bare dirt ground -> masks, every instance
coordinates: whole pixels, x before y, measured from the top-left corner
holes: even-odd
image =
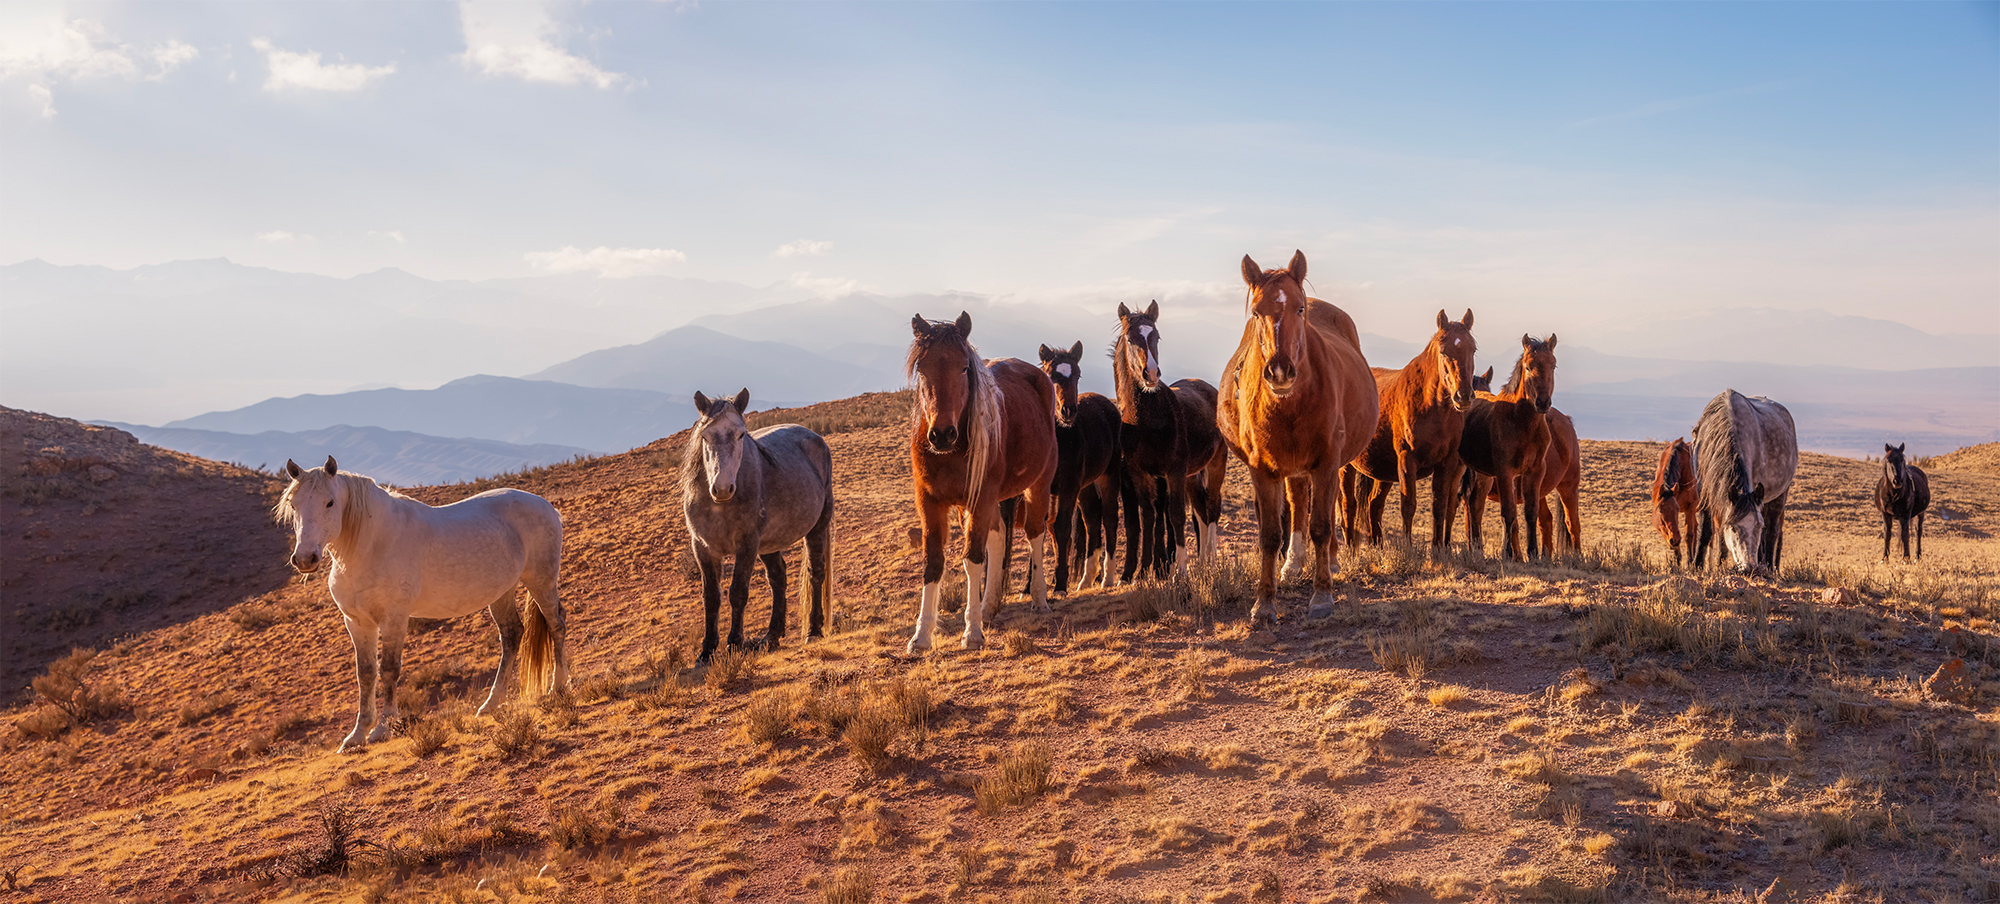
[[[566,518],[564,589],[576,682],[572,693],[473,717],[498,652],[484,615],[421,626],[407,647],[402,732],[356,755],[332,752],[354,716],[351,650],[320,582],[209,582],[158,623],[121,612],[84,681],[124,698],[84,724],[65,727],[46,704],[15,705],[0,727],[0,889],[6,900],[907,901],[1985,900],[2000,897],[2000,688],[1991,666],[2000,599],[2000,479],[1990,449],[1934,459],[1934,517],[1922,565],[1882,564],[1870,463],[1807,455],[1787,534],[1790,563],[1776,581],[1674,571],[1642,505],[1659,445],[1585,442],[1584,555],[1522,566],[1458,548],[1434,554],[1399,543],[1343,553],[1342,610],[1326,621],[1255,632],[1244,622],[1253,527],[1240,468],[1233,468],[1225,537],[1237,556],[1198,571],[1190,584],[1076,592],[1045,614],[1010,598],[984,651],[958,651],[949,614],[932,655],[903,657],[917,590],[903,402],[886,396],[784,414],[829,429],[837,467],[836,635],[781,651],[689,667],[701,615],[679,510],[680,436],[628,453],[516,475],[503,482],[548,496]],[[281,568],[289,538],[265,516],[271,482],[247,473],[238,484],[161,484],[171,496],[257,495],[227,548],[178,550],[180,568]],[[8,593],[68,580],[77,567],[16,558],[12,539],[32,525],[87,523],[82,496],[26,500],[8,486]],[[112,539],[157,535],[174,523],[162,509],[129,509]],[[410,489],[437,505],[501,483]],[[1951,659],[1965,663],[1957,685],[1925,681]],[[761,625],[769,598],[759,580],[747,622]],[[52,627],[37,650],[70,642]],[[1309,588],[1283,588],[1295,612]]]

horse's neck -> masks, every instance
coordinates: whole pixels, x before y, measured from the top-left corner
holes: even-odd
[[[1129,342],[1122,336],[1114,346],[1116,402],[1123,421],[1129,424],[1139,423],[1141,414],[1145,411],[1142,401],[1149,394],[1141,389],[1129,366]]]
[[[352,478],[346,482],[348,498],[343,510],[341,533],[328,545],[337,557],[344,554],[350,557],[365,548],[375,531],[400,500],[371,480]]]
[[[1442,383],[1441,370],[1437,365],[1437,342],[1435,338],[1404,368],[1406,391],[1421,407],[1428,407],[1447,400],[1448,392]]]

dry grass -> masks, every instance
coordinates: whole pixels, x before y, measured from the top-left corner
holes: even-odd
[[[531,756],[541,749],[544,739],[538,722],[534,714],[524,709],[509,708],[501,711],[494,721],[490,736],[494,756],[503,761],[511,761]]]
[[[993,772],[980,781],[974,790],[979,811],[990,815],[1038,796],[1048,790],[1052,776],[1052,753],[1047,744],[1040,742],[1024,742],[1016,745],[1003,756]]]
[[[1424,696],[1433,707],[1447,708],[1462,702],[1469,698],[1470,693],[1466,688],[1455,685],[1443,685],[1429,689]]]
[[[866,904],[874,899],[874,875],[865,869],[854,867],[842,867],[821,886],[822,904]]]

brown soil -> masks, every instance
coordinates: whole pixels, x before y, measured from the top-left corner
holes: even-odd
[[[1748,900],[1842,895],[1888,899],[1995,896],[2000,835],[1991,650],[2000,610],[2000,474],[1940,468],[1935,521],[1924,565],[1880,564],[1869,463],[1807,455],[1787,540],[1795,565],[1778,581],[1673,574],[1642,506],[1659,445],[1585,442],[1585,557],[1533,566],[1391,546],[1346,553],[1340,614],[1324,623],[1250,631],[1241,569],[1200,570],[1196,584],[1220,598],[1207,609],[1159,586],[1075,593],[1046,616],[1010,599],[984,652],[959,652],[947,615],[936,654],[905,659],[917,576],[904,418],[891,396],[853,413],[832,402],[795,416],[835,429],[838,632],[830,640],[753,658],[746,676],[685,667],[701,617],[678,504],[679,436],[628,453],[511,476],[506,482],[548,497],[563,514],[576,702],[520,706],[542,738],[523,756],[504,758],[499,721],[471,716],[498,655],[484,615],[420,626],[406,654],[406,713],[447,738],[426,756],[407,735],[345,757],[331,752],[353,717],[351,651],[322,584],[282,579],[287,537],[267,516],[273,480],[139,446],[128,453],[198,473],[152,484],[157,501],[82,514],[95,495],[37,497],[8,486],[8,592],[119,577],[183,597],[178,610],[155,604],[32,643],[34,671],[71,642],[107,643],[94,679],[129,696],[129,712],[51,736],[0,729],[0,873],[15,900],[837,900],[865,883],[876,900]],[[1684,619],[1736,638],[1716,648],[1603,640],[1596,628],[1666,597],[1695,601]],[[937,707],[869,759],[857,732],[815,716],[849,704],[914,713],[892,690],[928,687]],[[330,803],[351,811],[359,844],[344,875],[301,869]],[[207,546],[164,550],[142,570],[103,557],[211,508]],[[54,561],[14,555],[17,535],[113,520]],[[1955,654],[1974,664],[1963,702],[1927,697],[1920,681]],[[1225,535],[1232,550],[1248,551],[1255,535],[1240,467],[1233,468]],[[1018,800],[997,793],[1020,744],[1046,745],[1047,787],[1017,777]],[[105,431],[19,414],[57,441],[66,451]],[[498,484],[411,489],[434,505]],[[747,624],[769,610],[760,579]],[[4,718],[29,723],[46,711],[28,704]],[[1295,612],[1309,588],[1283,588]]]

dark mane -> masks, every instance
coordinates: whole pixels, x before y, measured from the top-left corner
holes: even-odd
[[[1694,444],[1703,452],[1697,458],[1702,506],[1716,518],[1731,520],[1741,511],[1752,490],[1748,468],[1738,444],[1738,427],[1732,402],[1735,392],[1727,391],[1709,400],[1696,426]]]
[[[1518,389],[1523,377],[1525,361],[1535,353],[1546,351],[1547,346],[1544,340],[1529,337],[1523,355],[1518,357],[1510,375],[1501,388],[1496,394],[1503,396],[1511,395]]]

